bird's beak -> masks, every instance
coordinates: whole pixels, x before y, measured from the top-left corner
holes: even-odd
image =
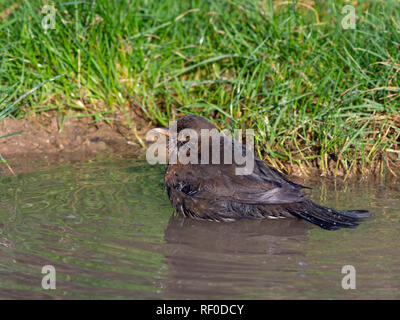
[[[154,128],[149,130],[146,136],[146,141],[149,142],[155,142],[159,141],[159,137],[160,138],[163,136],[167,137],[168,140],[169,134],[169,128],[161,127],[159,128]]]
[[[161,134],[166,136],[169,137],[169,128],[164,127],[160,127],[158,128],[154,128],[153,131],[154,131]]]

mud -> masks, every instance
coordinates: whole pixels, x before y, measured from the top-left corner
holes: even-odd
[[[135,157],[144,152],[143,143],[146,132],[151,128],[151,124],[134,114],[126,115],[131,118],[133,125],[128,123],[124,114],[118,113],[112,116],[113,120],[108,123],[104,121],[96,122],[91,118],[70,118],[60,123],[57,116],[51,113],[45,113],[37,117],[26,119],[17,119],[5,118],[0,121],[0,137],[17,132],[21,133],[0,139],[0,154],[7,163],[0,161],[0,175],[29,170],[26,166],[32,166],[32,163],[42,163],[47,166],[53,163],[84,161],[99,157],[119,156],[128,157]]]

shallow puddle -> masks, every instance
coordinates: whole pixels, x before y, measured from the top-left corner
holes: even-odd
[[[113,161],[100,163],[90,162],[4,177],[0,177],[0,299],[27,298],[64,298],[159,299],[250,299],[307,298],[326,299],[400,298],[400,184],[389,185],[358,183],[337,186],[312,183],[313,190],[308,193],[313,200],[324,205],[342,209],[368,209],[375,215],[355,229],[334,231],[326,231],[298,219],[251,221],[240,221],[232,223],[201,222],[175,217],[162,184],[165,167],[151,166],[144,162]],[[46,265],[53,265],[56,271],[56,290],[43,290],[42,285],[42,268]],[[345,265],[353,265],[356,272],[356,289],[343,290],[341,282],[346,275],[340,272]]]

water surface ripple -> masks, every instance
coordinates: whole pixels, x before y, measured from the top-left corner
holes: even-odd
[[[173,216],[171,207],[162,183],[165,167],[148,165],[144,162],[113,161],[100,163],[92,162],[70,165],[0,178],[0,299],[28,298],[67,299],[258,299],[357,299],[374,298],[400,299],[400,184],[389,185],[357,183],[336,185],[313,184],[313,189],[309,194],[312,199],[324,205],[346,209],[355,208],[372,210],[374,217],[353,230],[326,231],[296,219],[252,221],[221,223],[196,221]],[[42,276],[41,270],[44,265],[53,265],[56,270],[56,290],[44,290],[41,286]],[[356,290],[344,290],[341,286],[343,275],[340,271],[344,265],[353,265],[356,270]]]

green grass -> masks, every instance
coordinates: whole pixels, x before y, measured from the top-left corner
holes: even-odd
[[[394,172],[399,168],[400,138],[400,1],[357,1],[357,29],[343,30],[341,25],[343,1],[293,1],[244,0],[194,1],[119,1],[115,0],[55,1],[56,14],[55,29],[43,30],[42,24],[41,1],[19,1],[17,7],[4,14],[16,1],[0,1],[0,117],[10,115],[20,117],[49,110],[57,110],[60,117],[69,117],[78,114],[102,119],[115,110],[140,109],[141,113],[156,124],[166,125],[169,120],[186,113],[196,113],[212,120],[222,128],[250,128],[256,131],[257,153],[280,170],[289,163],[300,167],[317,166],[321,172],[346,173],[369,170],[376,173]]]

